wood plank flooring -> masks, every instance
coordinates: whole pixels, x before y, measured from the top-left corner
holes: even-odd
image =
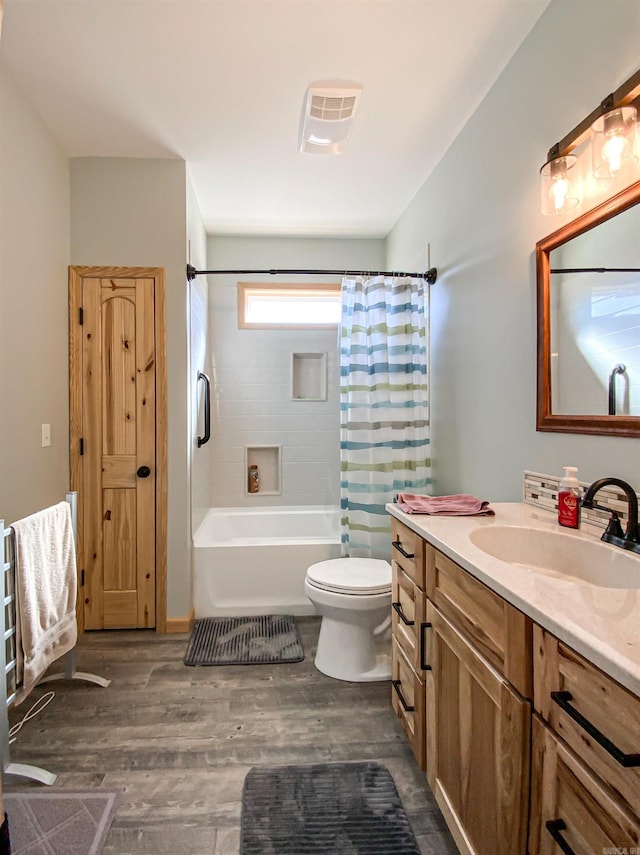
[[[36,689],[22,705],[10,712],[10,723],[18,722],[40,695],[53,688],[56,698],[36,717],[25,723],[11,749],[12,761],[38,764],[58,774],[54,788],[120,788],[123,792],[103,855],[238,855],[242,784],[251,766],[366,760],[378,760],[390,770],[424,855],[453,855],[458,852],[391,708],[389,683],[346,683],[321,675],[313,665],[319,627],[318,618],[301,618],[297,621],[305,653],[304,662],[271,666],[188,667],[183,665],[187,635],[157,635],[151,631],[119,631],[86,633],[78,643],[77,669],[112,679],[107,689],[77,681],[48,684]],[[8,778],[4,789],[9,792],[39,785]]]

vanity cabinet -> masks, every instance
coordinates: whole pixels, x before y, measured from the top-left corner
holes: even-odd
[[[545,630],[536,626],[534,632],[534,698],[535,718],[533,748],[535,761],[533,766],[530,852],[553,853],[558,835],[574,853],[601,852],[608,847],[640,850],[640,700],[603,672]]]
[[[461,852],[479,855],[525,853],[528,815],[531,707],[529,702],[509,680],[506,672],[513,671],[523,688],[531,686],[530,665],[531,622],[499,597],[441,553],[427,545],[427,590],[425,662],[427,666],[426,691],[426,771],[428,781]]]
[[[392,517],[392,706],[406,734],[420,768],[425,769],[425,674],[422,661],[425,614],[425,576],[424,541],[406,526]]]
[[[405,711],[394,688],[394,705],[461,854],[468,855],[600,855],[604,852],[640,855],[640,698],[541,626],[392,515],[394,609],[392,613],[394,677],[410,712]]]

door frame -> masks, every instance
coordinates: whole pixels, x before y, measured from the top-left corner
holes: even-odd
[[[83,411],[82,396],[82,353],[83,337],[79,316],[82,305],[82,281],[84,277],[105,278],[154,279],[154,309],[156,388],[156,520],[155,554],[156,590],[156,632],[165,634],[167,615],[167,508],[168,504],[167,441],[167,368],[166,345],[166,289],[164,268],[153,267],[78,266],[69,266],[69,446],[70,490],[78,492],[77,535],[77,555],[84,556],[84,505],[82,487],[82,457],[80,450]],[[84,631],[84,592],[79,577],[76,616],[79,632]],[[78,567],[79,576],[82,568]]]

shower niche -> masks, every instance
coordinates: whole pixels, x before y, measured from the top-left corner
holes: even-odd
[[[256,445],[245,447],[245,484],[244,491],[246,495],[256,496],[265,495],[280,495],[282,491],[282,458],[280,445]],[[251,466],[258,466],[258,492],[249,491],[249,472]]]
[[[326,352],[305,353],[295,352],[291,354],[291,401],[327,401],[327,356]]]

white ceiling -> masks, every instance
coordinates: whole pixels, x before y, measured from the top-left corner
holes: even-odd
[[[550,0],[6,0],[0,58],[69,156],[184,158],[188,166],[207,231],[222,234],[283,234],[385,236],[481,101]],[[299,154],[298,131],[305,91],[312,81],[329,78],[351,80],[364,86],[358,114],[344,153],[338,156]]]

